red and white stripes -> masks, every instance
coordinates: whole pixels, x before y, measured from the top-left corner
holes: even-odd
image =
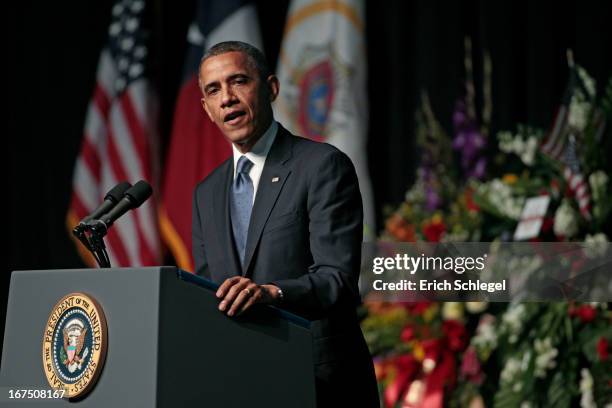
[[[568,185],[569,190],[574,196],[578,204],[581,213],[585,219],[590,220],[591,198],[587,182],[584,178],[582,174],[573,172],[570,166],[566,166],[563,173]]]

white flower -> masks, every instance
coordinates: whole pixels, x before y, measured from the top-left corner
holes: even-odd
[[[513,153],[520,157],[523,163],[528,166],[532,166],[533,165],[538,145],[538,139],[534,136],[528,136],[525,140],[521,134],[513,135],[509,132],[503,131],[498,133],[497,137],[499,141],[498,144],[500,151],[509,154]]]
[[[502,383],[512,383],[516,375],[520,373],[521,369],[521,361],[511,356],[507,361],[500,375],[500,380],[501,378]]]
[[[488,305],[488,302],[466,302],[465,307],[468,312],[473,314],[477,314],[482,312],[487,309]]]
[[[478,188],[478,193],[486,197],[489,202],[493,206],[502,214],[512,219],[518,220],[520,217],[524,203],[524,197],[514,197],[512,188],[508,185],[499,179],[494,179],[490,182],[481,184]]]
[[[553,225],[554,233],[558,236],[563,236],[567,238],[573,237],[578,231],[578,219],[574,210],[567,199],[564,199],[555,214],[554,221],[554,227]]]
[[[529,366],[531,359],[531,351],[527,351],[523,356],[521,363],[521,370],[524,372],[526,372]]]
[[[588,369],[584,368],[581,371],[581,379],[579,385],[580,390],[581,394],[580,404],[581,408],[596,408],[593,395],[593,379]]]
[[[513,137],[511,133],[507,131],[499,131],[497,137],[499,141],[498,145],[500,150],[501,151],[505,153],[511,153],[513,152],[512,147],[512,143]]]
[[[605,198],[606,191],[608,186],[609,178],[607,174],[603,171],[599,170],[592,173],[589,177],[589,183],[592,193],[593,197],[595,201],[600,201]]]
[[[572,127],[579,131],[583,131],[587,124],[588,116],[590,112],[591,104],[588,102],[580,100],[579,93],[573,95],[570,103],[568,117],[568,124]]]
[[[524,142],[520,136],[517,137],[516,136],[512,142],[512,148],[514,152],[518,155],[522,154],[525,148],[525,146]]]
[[[462,320],[464,316],[463,310],[463,306],[461,302],[444,302],[442,310],[442,316],[444,320]]]
[[[531,166],[534,164],[536,152],[538,145],[537,139],[533,136],[528,138],[526,144],[525,142],[525,147],[524,151],[520,155],[521,159],[526,166]]]
[[[579,67],[578,66],[577,71],[581,81],[584,86],[585,94],[582,88],[577,88],[573,93],[569,108],[568,120],[568,124],[579,131],[584,130],[592,108],[590,101],[595,97],[595,91],[596,85],[594,81],[583,68]]]
[[[497,345],[497,333],[494,325],[495,319],[492,315],[488,314],[484,314],[481,318],[478,326],[476,331],[476,335],[471,339],[471,344],[481,350],[484,349],[494,349]]]
[[[584,254],[589,258],[598,258],[602,257],[606,254],[608,247],[608,239],[604,233],[598,233],[594,235],[588,234],[585,239]]]
[[[522,329],[522,321],[524,317],[526,310],[524,304],[520,304],[509,307],[502,317],[502,323],[507,327],[509,332],[515,334]]]
[[[537,354],[535,361],[535,376],[541,378],[546,378],[546,371],[555,367],[556,365],[555,359],[558,354],[558,350],[554,347],[552,345],[551,339],[547,337],[544,340],[536,339],[534,343],[534,348]]]

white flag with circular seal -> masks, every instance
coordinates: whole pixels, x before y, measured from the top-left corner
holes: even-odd
[[[366,83],[367,74],[366,59],[364,2],[359,0],[329,1],[293,0],[290,5],[280,56],[277,74],[281,84],[279,97],[274,105],[275,118],[293,133],[316,140],[330,143],[348,155],[355,166],[364,203],[364,233],[366,240],[376,234],[372,192],[367,163],[367,143],[368,113]]]

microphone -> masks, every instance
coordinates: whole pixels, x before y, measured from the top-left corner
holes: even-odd
[[[144,180],[139,181],[126,191],[122,199],[106,214],[99,219],[104,224],[107,229],[120,217],[131,209],[137,208],[151,196],[152,192],[151,186]]]
[[[79,223],[79,225],[84,225],[89,222],[100,217],[105,214],[115,206],[119,202],[126,192],[132,186],[128,181],[124,181],[119,183],[106,193],[103,203],[98,207],[91,213],[82,219]]]

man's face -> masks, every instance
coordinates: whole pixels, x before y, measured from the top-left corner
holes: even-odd
[[[265,131],[272,118],[271,102],[275,99],[278,92],[278,80],[273,76],[268,77],[267,83],[262,82],[257,69],[250,64],[247,55],[241,52],[230,52],[211,57],[204,61],[200,69],[200,81],[203,93],[202,104],[210,119],[217,125],[228,140],[239,145],[252,145]]]

